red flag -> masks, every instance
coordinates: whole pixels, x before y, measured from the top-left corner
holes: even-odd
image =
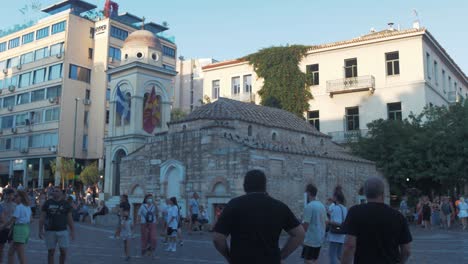
[[[153,85],[152,91],[150,95],[147,99],[144,106],[143,117],[143,126],[144,130],[148,133],[152,133],[156,127],[159,127],[161,122],[161,116],[160,97],[156,95],[155,91],[155,87]]]

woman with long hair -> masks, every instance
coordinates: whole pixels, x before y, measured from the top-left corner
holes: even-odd
[[[179,212],[177,200],[174,196],[169,199],[169,205],[167,217],[167,234],[169,239],[169,243],[168,247],[166,251],[176,252],[177,240],[178,228],[179,220]]]
[[[139,209],[137,218],[139,223],[141,224],[141,251],[143,257],[146,254],[153,255],[155,251],[157,242],[156,237],[157,208],[154,202],[152,194],[147,194],[144,199],[143,203]]]
[[[15,252],[19,260],[20,264],[26,264],[25,246],[28,242],[30,234],[30,222],[32,213],[31,210],[28,196],[26,192],[22,191],[17,191],[15,198],[17,205],[13,214],[12,218],[10,222],[5,225],[12,226],[13,234],[13,245],[11,245],[8,254],[8,263],[11,264],[15,263]]]
[[[458,211],[458,216],[461,221],[463,230],[466,230],[467,226],[468,212],[468,205],[465,200],[464,197],[460,197],[460,202],[458,205],[459,213]]]
[[[344,222],[346,218],[347,213],[347,209],[345,206],[345,198],[341,188],[337,188],[334,193],[333,199],[335,202],[335,204],[330,206],[330,216],[329,225],[341,226]],[[345,235],[338,232],[333,231],[333,228],[330,228],[330,232],[328,233],[329,249],[329,254],[330,264],[335,264],[339,263],[342,252],[342,248],[344,243]]]

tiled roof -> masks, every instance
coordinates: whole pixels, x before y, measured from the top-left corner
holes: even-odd
[[[329,137],[329,136],[319,132],[314,127],[304,120],[293,114],[287,111],[275,108],[257,105],[252,103],[246,103],[235,100],[224,98],[220,98],[216,101],[199,107],[182,120],[176,121],[172,123],[180,123],[198,120],[237,120],[254,123],[269,127],[273,127],[290,130],[303,133],[316,135],[323,137]]]
[[[391,37],[404,35],[408,35],[419,32],[424,32],[427,30],[424,28],[418,29],[412,28],[411,29],[399,30],[384,30],[372,33],[355,38],[348,40],[340,41],[329,43],[318,45],[311,46],[310,50],[316,50],[318,49],[334,47],[344,45],[352,44],[366,41],[379,39]]]

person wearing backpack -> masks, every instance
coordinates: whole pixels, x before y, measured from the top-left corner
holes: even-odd
[[[451,224],[451,220],[452,214],[454,210],[452,205],[450,202],[448,197],[444,197],[440,206],[441,213],[442,215],[441,220],[442,218],[442,224],[444,228],[449,229],[450,229]]]
[[[344,245],[345,235],[342,226],[346,218],[347,214],[347,208],[344,206],[345,202],[345,198],[343,193],[341,189],[335,191],[334,196],[335,205],[330,208],[330,219],[328,223],[330,229],[327,238],[329,242],[329,254],[330,264],[336,264],[340,262],[342,251],[343,243]]]
[[[157,240],[156,239],[156,232],[157,212],[157,208],[153,201],[153,197],[151,194],[147,194],[142,205],[140,206],[137,217],[138,221],[141,225],[141,248],[142,256],[145,256],[145,254],[152,255],[154,258],[154,254],[156,247]]]

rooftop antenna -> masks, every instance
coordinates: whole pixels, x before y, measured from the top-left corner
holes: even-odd
[[[413,29],[420,29],[420,22],[419,15],[416,9],[414,9],[413,8],[412,13],[415,18],[415,20],[413,22]]]
[[[146,19],[143,15],[142,20],[142,24],[141,29],[144,30],[145,22]]]

